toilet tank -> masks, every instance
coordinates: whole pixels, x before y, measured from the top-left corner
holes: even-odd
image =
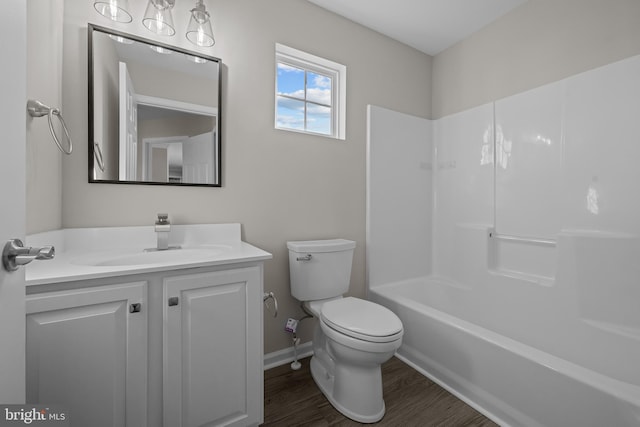
[[[297,241],[286,242],[289,252],[290,282],[292,296],[301,301],[311,301],[341,296],[348,291],[352,266],[353,252],[356,245],[354,241],[342,239],[333,239],[331,240]]]

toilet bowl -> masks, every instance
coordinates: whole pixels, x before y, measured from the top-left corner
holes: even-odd
[[[342,239],[288,242],[292,295],[303,303],[305,308],[316,320],[313,343],[314,354],[310,362],[312,377],[329,402],[344,415],[358,422],[371,423],[379,421],[385,414],[381,370],[380,365],[389,360],[402,343],[403,327],[399,318],[387,308],[369,301],[352,297],[342,297],[348,290],[355,242]]]
[[[318,344],[314,341],[314,355],[311,362],[311,370],[313,378],[332,405],[346,416],[359,422],[368,423],[378,422],[384,415],[385,411],[381,371],[380,365],[389,360],[400,346],[402,341],[403,330],[401,322],[390,310],[369,301],[350,297],[327,303],[321,312],[317,327],[324,337]]]

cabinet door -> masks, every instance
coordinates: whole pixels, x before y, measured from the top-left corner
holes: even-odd
[[[165,308],[164,355],[164,426],[179,427],[227,425],[238,426],[257,425],[262,421],[263,397],[262,300],[262,271],[260,267],[239,269],[169,278],[164,281]]]
[[[27,403],[60,404],[68,410],[72,426],[146,426],[146,394],[147,374],[146,365],[147,347],[146,282],[131,283],[29,295],[26,301],[26,337]],[[130,313],[131,304],[141,304],[139,312]]]

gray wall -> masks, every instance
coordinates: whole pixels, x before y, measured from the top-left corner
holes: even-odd
[[[640,53],[640,0],[531,0],[463,41],[435,56],[433,62],[433,97],[432,104],[433,118],[438,118],[539,86]]]
[[[105,170],[103,171],[95,167],[95,179],[117,179],[119,170],[119,147],[117,142],[119,138],[119,60],[112,40],[107,37],[97,37],[93,44],[95,51],[101,52],[101,56],[96,56],[94,64],[94,117],[96,117],[94,129],[94,142],[98,143],[102,153]],[[111,171],[112,176],[108,176]]]
[[[153,68],[148,64],[142,62],[131,60],[127,60],[128,71],[134,84],[136,93],[141,95],[145,95],[212,107],[217,107],[218,95],[217,76],[213,75],[208,79],[201,77],[178,72],[172,69]],[[211,68],[215,67],[211,64],[207,64]],[[176,82],[182,82],[177,85]]]
[[[197,188],[96,184],[87,184],[87,117],[87,65],[86,22],[115,28],[147,38],[152,36],[140,23],[147,1],[131,1],[135,21],[128,25],[112,24],[95,13],[91,2],[84,0],[65,0],[63,99],[70,127],[77,133],[78,147],[74,155],[63,159],[62,186],[62,227],[112,226],[152,224],[158,212],[168,212],[175,224],[239,222],[243,224],[243,239],[272,253],[275,257],[265,265],[265,289],[276,293],[280,305],[278,319],[265,315],[265,352],[271,352],[291,345],[290,336],[283,331],[286,318],[302,316],[298,304],[290,295],[286,240],[341,237],[355,240],[358,246],[355,254],[350,293],[363,296],[365,285],[365,182],[366,105],[371,103],[422,117],[431,116],[431,57],[301,0],[244,0],[224,1],[206,0],[212,13],[216,46],[200,52],[223,59],[222,120],[223,188]],[[275,46],[277,42],[347,65],[347,139],[343,141],[274,129]],[[191,3],[179,1],[174,10],[176,37],[157,40],[189,49],[193,48],[184,37]],[[303,342],[311,338],[311,325],[303,325],[300,332]],[[41,224],[31,223],[30,232],[43,229]]]
[[[28,233],[62,227],[110,226],[151,224],[157,212],[170,212],[174,224],[242,222],[244,239],[275,254],[266,264],[265,289],[275,291],[281,306],[278,320],[265,316],[265,352],[269,352],[290,346],[289,337],[282,331],[286,317],[301,315],[296,302],[290,297],[286,240],[341,237],[357,240],[350,293],[364,295],[365,173],[366,104],[373,104],[422,117],[437,118],[534,87],[629,56],[640,53],[640,3],[636,0],[532,0],[432,59],[416,51],[301,0],[206,0],[213,16],[216,46],[203,52],[223,59],[223,188],[216,189],[87,184],[87,89],[86,22],[115,28],[147,38],[152,38],[140,23],[146,1],[131,0],[135,22],[129,25],[111,24],[96,14],[90,1],[66,0],[63,87],[63,105],[66,119],[78,142],[73,156],[63,158],[62,179],[52,172],[47,185],[62,185],[62,195],[53,216],[28,217]],[[274,44],[278,42],[345,64],[348,68],[347,141],[341,141],[274,130]],[[174,18],[178,36],[160,41],[192,49],[183,37],[189,5],[177,2]],[[45,202],[34,195],[38,189],[28,186],[28,209],[45,209]],[[28,156],[28,174],[48,157],[37,152]],[[309,325],[301,326],[303,341],[311,338]]]
[[[61,155],[50,134],[47,117],[33,118],[27,115],[26,144],[26,203],[27,207],[26,214],[27,233],[41,230],[60,229],[62,222],[62,168]],[[42,1],[28,0],[27,8],[27,98],[39,100],[49,106],[61,109],[64,117],[68,117],[62,105],[62,89],[61,78],[63,67],[62,59],[63,45],[62,23],[63,19],[63,0]],[[64,134],[56,119],[54,124],[60,139]],[[76,134],[70,129],[73,139]],[[61,144],[66,144],[66,140],[62,140]],[[11,57],[4,60],[11,61]]]

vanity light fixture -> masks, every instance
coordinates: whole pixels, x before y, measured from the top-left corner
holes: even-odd
[[[124,23],[128,23],[132,21],[132,17],[128,10],[129,9],[128,0],[94,0],[94,7],[98,13],[114,21]]]
[[[196,6],[191,11],[191,17],[187,28],[186,37],[189,41],[195,45],[205,47],[209,47],[215,44],[210,17],[210,15],[206,10],[204,3],[204,0],[196,0]]]
[[[175,0],[149,0],[144,17],[142,21],[144,26],[152,32],[160,35],[173,36],[175,32],[171,10],[175,4]]]

